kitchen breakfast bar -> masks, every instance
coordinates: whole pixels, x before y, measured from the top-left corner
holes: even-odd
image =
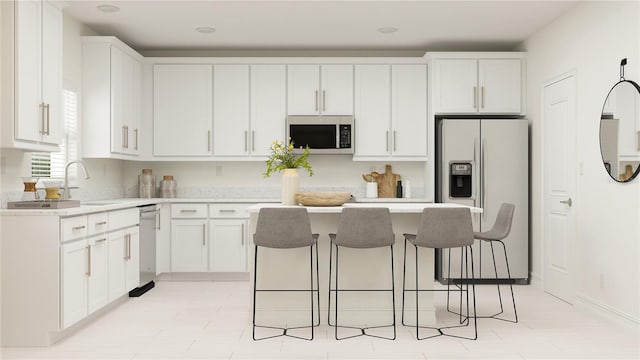
[[[402,308],[402,295],[404,239],[403,233],[416,233],[424,208],[435,208],[467,207],[473,215],[483,212],[481,208],[441,203],[377,203],[346,203],[342,206],[307,207],[312,232],[320,235],[317,244],[319,272],[319,303],[321,323],[326,323],[328,307],[330,233],[336,233],[340,215],[343,209],[349,207],[384,207],[389,209],[395,240],[393,255],[396,312],[399,316]],[[253,288],[254,270],[254,260],[258,261],[257,283],[259,289],[308,289],[310,276],[309,248],[277,249],[259,247],[259,258],[255,260],[255,247],[252,242],[249,247],[250,279]],[[357,249],[340,247],[340,274],[339,285],[341,289],[391,289],[391,283],[389,248]],[[256,301],[256,321],[276,326],[304,325],[309,322],[310,301],[308,291],[298,292],[260,292]],[[392,305],[390,294],[371,292],[351,292],[340,295],[340,323],[377,324],[389,321],[389,310]],[[430,289],[434,287],[434,250],[422,248],[419,253],[420,289]],[[420,293],[420,320],[429,323],[435,323],[435,311],[430,293]],[[259,209],[266,207],[290,207],[272,203],[251,205],[247,210],[250,215],[250,235],[255,233]],[[407,285],[416,283],[413,274],[415,254],[414,249],[407,249]],[[407,314],[415,312],[415,296],[407,296],[405,306]],[[331,287],[335,289],[335,279]],[[329,316],[334,317],[333,311]]]

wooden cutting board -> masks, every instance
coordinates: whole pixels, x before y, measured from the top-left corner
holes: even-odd
[[[396,198],[396,190],[397,182],[401,179],[400,175],[392,173],[392,165],[385,165],[385,171],[383,174],[379,174],[375,179],[378,185],[378,197],[383,198]]]

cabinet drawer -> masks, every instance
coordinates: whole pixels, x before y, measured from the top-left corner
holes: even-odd
[[[251,204],[209,204],[209,217],[216,218],[248,218],[249,216],[246,210]]]
[[[108,217],[107,213],[98,213],[94,214],[87,215],[88,235],[90,235],[105,232],[109,230],[109,226]]]
[[[84,237],[88,234],[87,220],[87,216],[79,216],[61,219],[61,229],[62,233],[61,240],[63,242]]]
[[[118,210],[109,212],[108,215],[109,229],[114,230],[137,225],[139,224],[139,212],[138,208],[129,208],[131,209]]]
[[[171,214],[172,218],[207,218],[207,204],[171,204]]]

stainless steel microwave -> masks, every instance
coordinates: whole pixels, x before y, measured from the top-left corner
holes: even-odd
[[[286,126],[286,135],[293,141],[296,148],[309,146],[311,154],[352,154],[354,151],[354,120],[353,116],[296,116],[291,115],[287,117]]]

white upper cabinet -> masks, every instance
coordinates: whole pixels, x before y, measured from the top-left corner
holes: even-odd
[[[438,58],[433,61],[434,75],[434,85],[433,104],[435,113],[447,113],[452,114],[459,113],[518,114],[522,113],[522,60],[518,58],[476,59],[470,58],[459,59]]]
[[[392,99],[391,103],[392,113],[392,156],[397,157],[427,157],[427,66],[422,64],[408,64],[406,65],[392,65],[391,84]]]
[[[354,158],[358,160],[367,160],[392,158],[396,160],[421,160],[426,158],[427,146],[427,69],[425,64],[403,64],[399,65],[355,65],[355,102],[356,146]]]
[[[153,70],[153,155],[158,156],[210,156],[212,151],[212,104],[213,100],[212,77],[213,65],[179,64],[155,64]]]
[[[348,115],[353,114],[353,65],[288,65],[288,115]]]
[[[26,0],[26,1],[2,2],[2,12],[13,13],[13,16],[3,17],[2,27],[3,37],[3,63],[7,62],[8,66],[3,65],[3,102],[2,125],[2,147],[18,148],[39,151],[57,151],[62,137],[62,12],[48,1]]]
[[[284,141],[286,110],[286,69],[285,65],[276,65],[267,64],[263,65],[251,65],[250,126],[251,124],[250,149],[250,155],[264,159],[269,155],[271,145],[274,140]]]
[[[141,64],[142,56],[116,38],[107,36],[87,36],[82,38],[82,48],[83,62],[82,66],[83,100],[83,157],[132,159],[139,154],[140,121],[141,113]]]
[[[249,65],[237,64],[239,65],[215,65],[213,81],[213,102],[214,106],[213,121],[213,152],[215,156],[229,156],[248,155],[250,147],[249,110]]]

